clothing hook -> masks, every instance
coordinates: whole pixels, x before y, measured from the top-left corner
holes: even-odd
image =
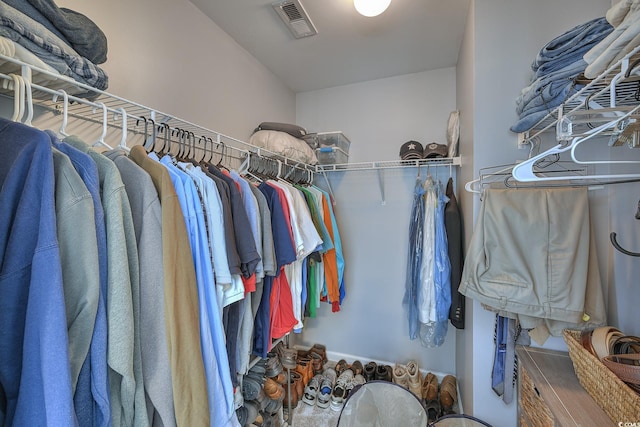
[[[617,236],[615,232],[611,232],[610,235],[610,239],[612,244],[617,250],[626,255],[634,257],[640,257],[640,253],[636,252],[632,252],[627,250],[621,246],[620,245],[617,241]]]

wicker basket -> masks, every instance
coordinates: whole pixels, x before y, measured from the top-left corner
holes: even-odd
[[[582,331],[564,330],[563,335],[568,348],[569,355],[573,363],[574,369],[580,383],[607,414],[615,423],[624,422],[637,422],[640,418],[640,396],[623,382],[596,357],[589,352],[582,346],[580,338]]]

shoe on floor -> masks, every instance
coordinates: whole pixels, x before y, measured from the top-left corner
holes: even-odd
[[[341,359],[336,363],[335,368],[335,370],[338,376],[339,377],[345,370],[349,368],[349,366],[345,359]]]
[[[336,373],[334,369],[328,367],[323,374],[323,378],[320,386],[320,390],[317,396],[316,403],[317,406],[323,409],[329,407],[334,386],[336,382]]]
[[[376,362],[370,361],[364,367],[364,374],[366,381],[371,381],[375,379],[375,377],[377,366]]]
[[[314,406],[316,402],[316,400],[320,387],[323,376],[318,374],[313,377],[309,382],[305,388],[305,390],[302,399],[303,402],[309,405]]]
[[[406,369],[408,377],[408,387],[410,391],[420,399],[422,396],[422,375],[419,369],[417,362],[411,359],[406,365]]]
[[[351,369],[354,373],[354,375],[363,374],[364,370],[364,368],[362,364],[358,359],[351,364]]]
[[[409,388],[408,380],[409,378],[406,367],[404,365],[396,364],[393,369],[392,375],[393,377],[393,382],[405,388]]]
[[[375,377],[376,380],[380,380],[392,382],[392,369],[389,365],[385,365],[381,364],[377,366]]]
[[[438,399],[438,380],[436,376],[430,371],[425,377],[422,386],[422,397],[426,403]]]
[[[440,387],[440,403],[443,411],[447,412],[451,411],[453,406],[457,401],[457,393],[456,378],[452,375],[446,375],[442,380]]]
[[[344,404],[344,400],[347,396],[347,388],[351,382],[354,377],[352,369],[347,369],[342,372],[336,381],[336,384],[331,395],[330,408],[335,411],[340,411]]]
[[[349,383],[346,388],[347,392],[346,393],[346,399],[350,395],[355,388],[366,383],[366,380],[363,375],[359,374],[358,374],[354,376],[354,377]]]

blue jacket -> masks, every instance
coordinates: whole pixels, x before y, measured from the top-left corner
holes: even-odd
[[[52,150],[49,137],[45,133],[21,124],[0,118],[0,358],[0,389],[5,396],[0,401],[0,425],[40,425],[73,426],[77,425],[73,406],[61,264],[56,232],[54,197],[54,176]]]

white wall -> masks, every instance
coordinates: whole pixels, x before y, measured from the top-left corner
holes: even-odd
[[[110,81],[109,92],[241,140],[247,140],[255,127],[263,121],[293,122],[295,115],[295,96],[284,84],[192,4],[187,0],[122,0],[104,1],[60,0],[57,4],[85,14],[95,22],[107,36],[109,49],[107,62],[100,66],[108,73]]]
[[[296,94],[296,122],[311,132],[318,132],[340,130],[351,140],[349,162],[366,162],[380,160],[397,160],[401,144],[409,140],[416,140],[424,144],[432,142],[446,143],[446,125],[449,112],[455,109],[455,67],[436,70],[336,87],[323,90],[300,93]]]
[[[474,1],[474,18],[473,89],[474,93],[473,114],[473,170],[476,177],[480,168],[512,163],[516,160],[526,158],[527,153],[518,151],[515,136],[508,129],[516,120],[514,99],[528,82],[531,62],[540,48],[554,37],[587,20],[604,15],[610,4],[604,0],[558,2],[549,0],[533,2],[522,0],[507,2],[495,0]],[[474,415],[496,426],[507,426],[516,425],[516,404],[505,405],[491,391],[490,378],[493,355],[493,327],[494,315],[485,310],[477,303],[473,305],[473,401]],[[601,193],[591,197],[591,206],[596,213],[596,226],[608,228],[608,217],[602,217],[602,208],[607,209],[606,198],[603,203]],[[563,347],[562,339],[551,339],[546,346]],[[467,196],[465,202],[473,200],[475,213],[480,205],[477,197]],[[606,272],[607,257],[605,249],[600,260]],[[607,244],[601,240],[600,245]]]
[[[404,170],[386,170],[381,177],[374,171],[356,171],[327,174],[335,197],[339,226],[345,251],[346,267],[346,298],[339,313],[332,313],[325,303],[317,318],[306,320],[303,332],[295,341],[307,346],[317,342],[327,344],[327,350],[362,357],[363,364],[370,359],[401,363],[411,359],[417,360],[422,368],[439,372],[455,373],[455,329],[450,327],[445,343],[435,350],[422,347],[419,340],[409,341],[407,322],[402,306],[407,258],[409,219],[417,168]],[[296,122],[311,131],[341,130],[351,139],[350,162],[397,160],[401,144],[412,139],[425,144],[432,141],[445,142],[446,126],[449,112],[455,109],[455,68],[443,69],[297,94]],[[431,173],[446,183],[450,172],[448,168],[430,169]],[[317,184],[327,186],[320,177]],[[422,178],[428,172],[423,167]]]
[[[463,219],[463,226],[465,238],[467,242],[473,229],[473,210],[474,200],[473,195],[464,190],[464,183],[474,179],[473,160],[474,146],[473,142],[474,130],[474,108],[475,96],[474,89],[475,21],[475,2],[471,1],[470,5],[463,39],[456,69],[456,104],[460,112],[460,134],[459,149],[462,165],[459,170],[457,192]],[[457,332],[456,341],[456,371],[461,393],[464,397],[464,410],[473,415],[474,409],[473,393],[474,389],[473,374],[474,367],[473,318],[474,304],[467,300],[465,308],[465,330]]]

